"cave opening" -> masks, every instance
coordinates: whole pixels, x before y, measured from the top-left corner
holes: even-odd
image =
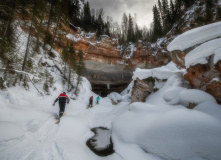
[[[93,92],[101,96],[101,97],[105,97],[112,92],[115,92],[120,93],[127,88],[130,83],[132,80],[133,71],[129,70],[120,70],[120,71],[116,69],[115,71],[106,71],[109,69],[105,68],[102,70],[97,70],[87,69],[84,76],[87,78],[91,85],[92,89]]]
[[[116,92],[120,94],[124,89],[126,89],[129,84],[129,83],[112,84],[107,84],[109,83],[105,84],[92,84],[92,91],[97,94],[101,96],[101,97],[105,97],[112,92]]]

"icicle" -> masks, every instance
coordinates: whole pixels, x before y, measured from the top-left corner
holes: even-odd
[[[107,84],[107,88],[109,91],[110,87],[110,84]]]

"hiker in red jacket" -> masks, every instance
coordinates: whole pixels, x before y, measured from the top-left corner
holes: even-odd
[[[91,96],[89,100],[89,107],[91,107],[92,109],[93,103],[93,96]]]
[[[65,110],[66,101],[68,104],[69,102],[69,98],[66,94],[66,92],[62,92],[64,93],[61,93],[55,101],[54,100],[53,107],[58,100],[59,102],[59,107],[60,109],[59,114],[59,118],[62,117]]]

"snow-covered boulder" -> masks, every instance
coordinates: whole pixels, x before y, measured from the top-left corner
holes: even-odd
[[[116,92],[114,92],[110,93],[108,96],[107,94],[107,98],[111,99],[113,104],[117,104],[118,103],[122,100],[122,96],[120,94]]]
[[[175,75],[183,75],[185,70],[181,70],[177,68],[175,64],[172,62],[171,62],[165,66],[159,67],[160,68],[146,69],[141,69],[137,68],[134,73],[133,78],[133,85],[131,95],[131,101],[134,102],[144,102],[148,96],[154,92],[155,92],[160,88],[162,87],[163,83],[165,83],[166,80]]]
[[[94,136],[87,141],[87,146],[95,153],[100,156],[107,156],[113,153],[114,153],[113,144],[111,138],[111,130],[105,128],[99,127],[100,128],[95,128],[91,129],[95,134]]]
[[[220,76],[221,70],[220,64],[221,58],[220,53],[221,45],[220,47],[221,41],[221,26],[221,22],[218,22],[211,24],[193,29],[182,34],[177,37],[168,45],[167,49],[175,55],[179,52],[185,52],[184,56],[181,59],[178,55],[175,61],[182,62],[181,66],[187,68],[187,72],[184,77],[189,82],[192,87],[206,91],[215,97],[218,102],[221,102],[221,94],[220,96],[221,86]]]
[[[168,90],[164,93],[163,98],[169,103],[167,104],[176,105],[181,104],[189,108],[193,108],[194,107],[198,104],[200,104],[206,101],[210,101],[215,102],[215,101],[214,97],[213,97],[207,93],[199,90],[193,89],[186,89],[181,87],[177,87]]]

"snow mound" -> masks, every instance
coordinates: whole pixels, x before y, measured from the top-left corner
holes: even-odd
[[[137,68],[133,74],[133,80],[137,80],[135,79],[138,78],[141,80],[151,77],[163,80],[163,79],[167,79],[172,76],[175,75],[179,74],[183,74],[184,72],[184,70],[179,70],[172,61],[168,65],[157,68],[151,69],[143,69]]]
[[[221,38],[218,39],[212,40],[201,45],[196,48],[187,54],[185,58],[185,66],[188,68],[197,64],[204,64],[208,63],[207,58],[208,57],[216,53],[214,52],[221,48],[220,43],[221,45]],[[216,59],[217,62],[221,56],[218,54],[217,54]],[[218,53],[220,51],[216,52]]]
[[[129,144],[136,144],[142,148],[145,152],[167,160],[176,159],[209,159],[218,160],[221,155],[219,151],[221,144],[220,133],[221,135],[221,128],[220,121],[212,116],[215,110],[220,110],[220,106],[215,106],[214,110],[211,115],[203,113],[202,111],[191,110],[184,108],[172,108],[162,104],[161,106],[154,105],[142,103],[134,103],[130,105],[128,110],[115,119],[112,124],[112,128],[114,144],[120,141]],[[125,149],[121,154],[128,150]],[[135,153],[136,155],[136,151],[131,151]],[[201,110],[204,109],[200,106]]]
[[[221,140],[220,136],[221,132],[221,126],[219,121],[210,116],[200,112],[187,110],[183,109],[177,109],[177,110],[166,113],[158,118],[152,123],[146,129],[138,138],[139,143],[145,151],[150,153],[157,154],[158,156],[168,160],[175,159],[209,159],[218,160],[221,156],[221,152],[218,151],[221,145]]]
[[[209,101],[207,101],[198,105],[194,108],[195,110],[200,111],[216,118],[220,121],[221,121],[221,115],[220,117],[221,113],[221,106],[219,105],[215,102]]]
[[[106,96],[114,102],[117,103],[120,101],[121,101],[122,97],[119,93],[115,92],[113,92],[108,95]]]
[[[25,133],[23,129],[17,124],[12,122],[2,121],[0,123],[0,131],[1,129],[0,136],[0,142],[3,142],[12,140],[17,139],[17,140],[23,137]]]
[[[207,41],[218,37],[221,36],[221,22],[217,22],[212,24],[211,24],[194,29],[193,29],[182,34],[174,39],[167,47],[168,51],[180,50],[182,51],[193,46]]]
[[[209,94],[203,91],[198,90],[194,89],[187,89],[179,87],[175,87],[177,88],[169,89],[164,93],[163,97],[168,104],[172,105],[176,105],[181,104],[185,106],[186,106],[190,103],[198,104],[202,103],[206,101],[209,101],[216,102],[214,98]]]

